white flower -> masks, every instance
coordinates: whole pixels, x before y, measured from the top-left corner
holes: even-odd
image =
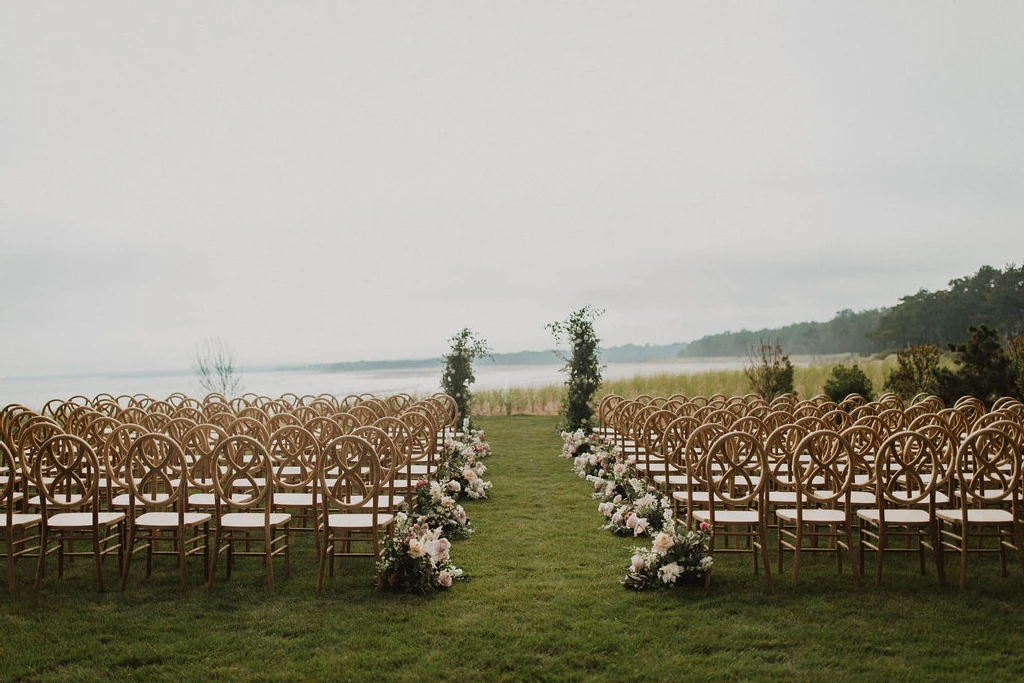
[[[680,575],[682,570],[680,566],[674,562],[663,566],[659,570],[659,576],[665,584],[670,584],[675,582]]]
[[[633,518],[636,522],[633,528],[634,536],[639,536],[646,532],[649,523],[646,518],[638,517],[634,516]]]
[[[621,511],[616,511],[612,516],[610,520],[611,524],[616,526],[622,524],[622,515]]]
[[[441,586],[445,588],[449,588],[452,584],[453,578],[450,572],[446,570],[442,570],[438,576],[438,581]]]
[[[709,555],[707,555],[701,559],[700,564],[700,569],[705,572],[709,570],[713,564],[713,558]]]
[[[604,502],[598,506],[598,510],[606,517],[610,517],[614,511],[615,507],[612,503],[608,502]]]
[[[660,555],[663,555],[675,545],[675,536],[666,532],[659,532],[655,538],[653,544],[653,550]]]
[[[427,551],[420,539],[416,538],[409,539],[409,547],[408,554],[415,559],[423,556]]]
[[[627,516],[625,522],[626,528],[631,529],[635,529],[638,523],[638,517],[634,513],[630,512]]]
[[[454,492],[459,492],[462,488],[460,483],[456,480],[452,480],[448,482],[447,487],[450,490]]]
[[[644,559],[641,555],[637,554],[632,556],[631,561],[631,567],[634,572],[637,572],[644,568],[645,563]]]

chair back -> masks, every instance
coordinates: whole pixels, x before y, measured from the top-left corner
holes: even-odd
[[[222,507],[243,511],[256,511],[262,508],[268,517],[272,506],[273,472],[270,459],[265,446],[259,441],[246,435],[230,435],[217,443],[212,456],[213,489],[219,516]]]
[[[102,474],[97,456],[86,440],[73,435],[59,434],[49,438],[41,445],[34,464],[34,477],[40,493],[40,504],[44,517],[54,512],[63,512],[75,510],[91,510],[95,516],[98,511],[98,486]]]
[[[347,434],[335,438],[324,447],[317,466],[317,488],[326,515],[332,508],[344,513],[357,513],[371,511],[376,516],[378,509],[377,500],[381,483],[381,467],[377,456],[371,444],[359,436]]]

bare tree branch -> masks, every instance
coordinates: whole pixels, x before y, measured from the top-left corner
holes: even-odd
[[[198,378],[201,388],[209,393],[218,393],[228,398],[236,396],[241,390],[241,374],[236,365],[236,359],[233,351],[221,338],[206,338],[202,346],[196,346],[196,360],[193,369]]]

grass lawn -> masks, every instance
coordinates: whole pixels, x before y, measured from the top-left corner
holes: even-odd
[[[947,555],[948,589],[939,589],[932,566],[924,577],[917,572],[916,558],[888,560],[882,588],[875,589],[870,578],[854,588],[848,571],[838,576],[831,556],[809,556],[802,562],[800,584],[792,587],[787,573],[770,591],[745,556],[717,557],[712,587],[636,594],[620,587],[634,542],[605,532],[588,484],[573,475],[569,462],[558,457],[561,443],[552,417],[492,417],[479,420],[493,446],[487,477],[494,483],[490,500],[464,503],[476,529],[473,538],[453,543],[452,558],[471,578],[430,598],[376,592],[370,561],[345,560],[318,598],[314,593],[316,567],[308,534],[294,541],[292,578],[277,574],[277,593],[268,595],[260,561],[243,557],[229,582],[220,570],[212,592],[205,589],[198,566],[190,576],[190,592],[181,594],[173,561],[164,557],[148,580],[139,556],[125,593],[117,592],[113,563],[107,564],[110,592],[98,595],[89,561],[78,561],[59,581],[53,567],[38,594],[32,591],[33,562],[17,566],[18,593],[0,598],[0,680],[94,680],[100,678],[139,680],[672,680],[1020,680],[1024,675],[1024,579],[1014,563],[1006,580],[999,577],[997,557],[971,558],[967,591],[956,589],[956,560]]]

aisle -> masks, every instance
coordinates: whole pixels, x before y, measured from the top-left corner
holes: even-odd
[[[623,588],[618,584],[628,562],[629,539],[618,538],[601,529],[603,518],[598,512],[588,484],[575,476],[568,461],[559,457],[561,445],[554,417],[481,418],[480,422],[494,451],[487,463],[487,476],[493,483],[490,499],[466,506],[476,530],[472,539],[456,545],[460,562],[472,576],[472,582],[456,589],[484,595],[493,590],[497,599],[508,595],[509,603],[500,608],[512,630],[549,629],[551,625],[535,623],[530,604],[537,601],[562,603],[567,619],[576,607],[607,595],[620,599]],[[489,573],[481,575],[474,568],[487,567]],[[491,610],[493,604],[481,606]]]

